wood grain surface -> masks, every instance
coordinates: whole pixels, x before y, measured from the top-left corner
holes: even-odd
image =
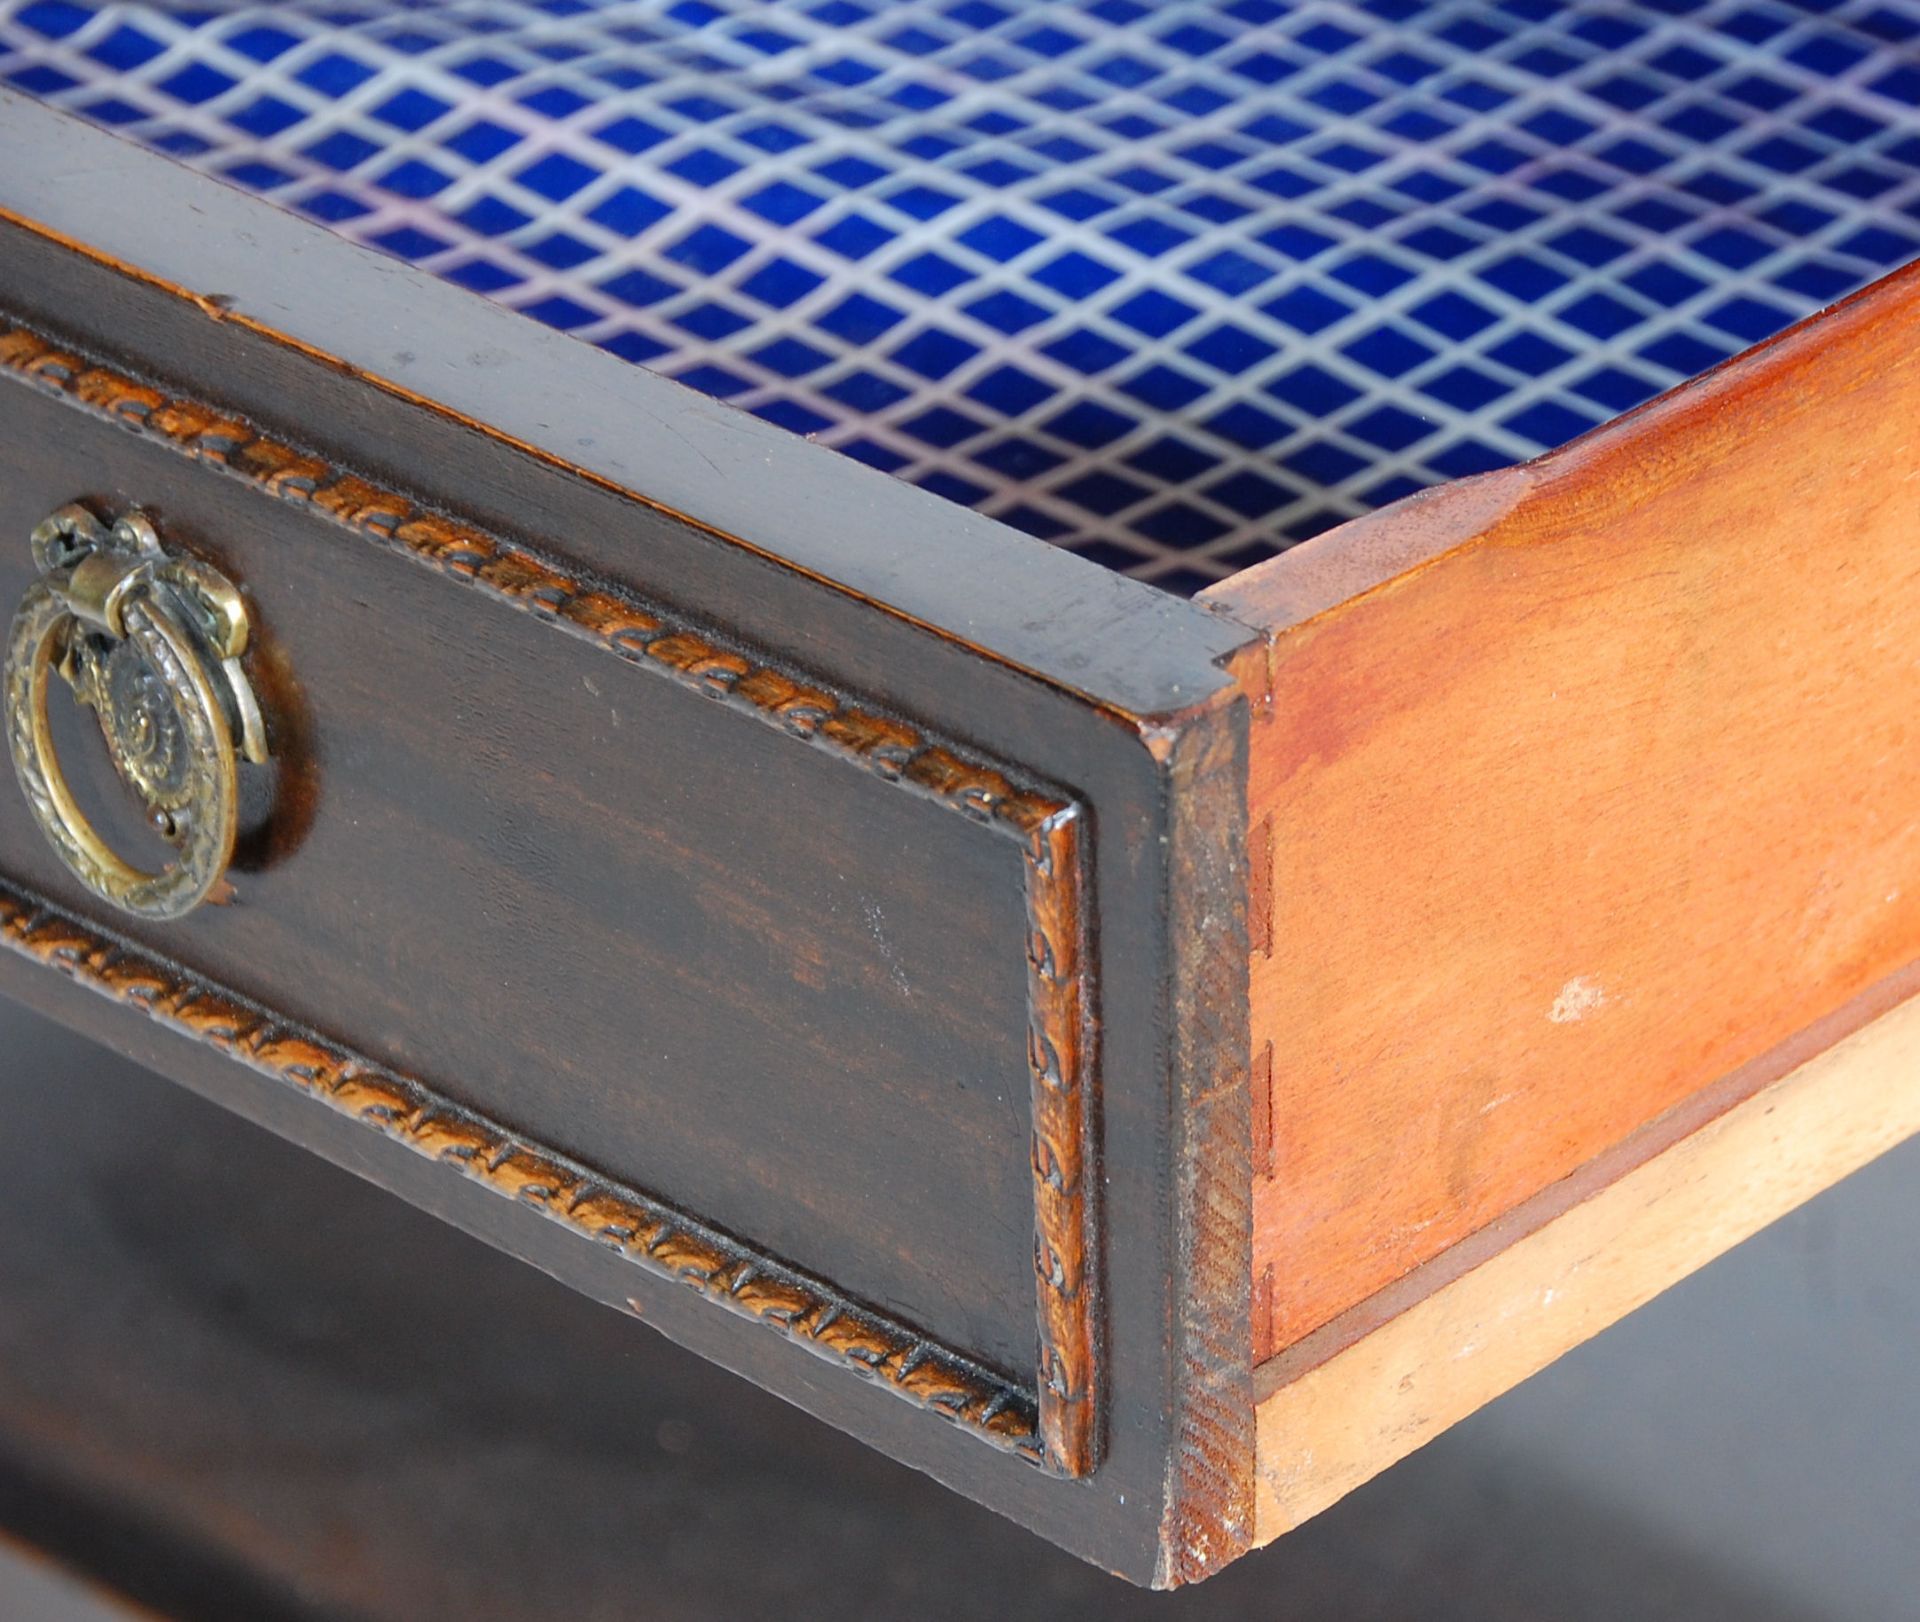
[[[0,1524],[133,1592],[168,1618],[246,1622],[728,1622],[775,1617],[892,1622],[1622,1622],[1878,1622],[1906,1616],[1920,1566],[1909,1491],[1920,1413],[1905,1350],[1920,1331],[1919,1143],[1429,1448],[1282,1541],[1180,1597],[1125,1586],[717,1367],[283,1141],[0,1000],[0,1105],[11,1154],[0,1209]]]
[[[172,450],[0,377],[0,417],[16,467],[0,492],[0,534],[23,535],[48,503],[88,494],[109,514],[142,501],[174,544],[223,561],[257,604],[263,661],[300,693],[300,735],[278,749],[313,779],[290,787],[314,802],[260,826],[303,831],[245,854],[233,873],[234,901],[171,924],[123,923],[145,945],[579,1159],[904,1316],[943,1342],[1030,1382],[1036,1364],[1025,887],[1022,842],[538,618],[449,580],[332,522],[319,506],[287,506]],[[97,910],[38,836],[23,798],[0,792],[0,863],[38,893]],[[32,569],[26,547],[0,548],[0,601],[17,601]],[[913,1145],[945,1151],[909,1175]]]
[[[256,658],[279,731],[283,776],[235,874],[235,903],[139,943],[451,1100],[483,1105],[503,1128],[617,1175],[1009,1375],[1045,1365],[1063,1455],[1084,1443],[1091,1475],[1061,1481],[670,1282],[624,1280],[526,1201],[474,1200],[456,1175],[35,962],[0,966],[17,995],[575,1284],[1137,1582],[1180,1583],[1225,1561],[1251,1536],[1241,834],[1247,705],[1217,660],[1246,630],[905,486],[338,239],[257,199],[0,91],[0,302],[11,320],[169,397],[218,413],[203,466],[133,423],[21,387],[0,438],[0,595],[18,588],[36,509],[76,499],[152,506],[174,542],[225,562],[264,629]],[[884,741],[895,727],[1079,809],[1083,941],[1038,938],[1069,916],[1030,906],[1036,867],[1052,863],[1027,842],[931,802]],[[221,441],[277,445],[496,543],[473,589],[391,543],[373,506],[346,524],[219,467]],[[880,744],[862,766],[766,725],[728,660],[854,701]],[[686,629],[661,642],[719,652],[666,679],[566,623],[569,606],[601,594]],[[1054,1148],[1084,1122],[1089,1173],[1035,1157],[1038,1051],[1083,1009],[1085,1096],[1046,1110]],[[85,912],[0,795],[0,873]]]
[[[588,644],[754,720],[1024,846],[1026,1014],[1039,1322],[1039,1403],[1048,1467],[1078,1476],[1091,1470],[1097,1433],[1097,1374],[1091,1309],[1096,1292],[1087,1212],[1091,993],[1087,976],[1083,821],[1077,805],[1015,784],[992,766],[935,743],[910,726],[763,662],[524,550],[433,513],[195,401],[154,389],[21,328],[0,324],[0,377],[85,409],[93,426],[127,430],[312,516],[325,515],[346,530],[481,594],[494,605],[516,607],[559,625]],[[905,967],[889,947],[879,900],[868,899],[862,918],[899,993],[912,995]],[[262,832],[280,831],[278,856],[293,853],[285,824],[310,822],[313,796],[295,776],[293,815],[264,816]],[[293,738],[281,726],[280,753],[311,769],[318,741],[310,717]],[[583,751],[576,775],[593,775],[595,760],[619,750],[603,738]],[[249,852],[240,869],[254,872],[270,865]]]
[[[1744,1239],[1920,1130],[1920,998],[1910,997],[1718,1117],[1307,1372],[1269,1392],[1259,1404],[1257,1543],[1277,1538]]]
[[[1253,1049],[1265,1174],[1255,1190],[1256,1342],[1269,1356],[1311,1333],[1920,955],[1920,646],[1920,277],[1908,272],[1539,463],[1450,486],[1353,523],[1216,589],[1211,601],[1269,634],[1241,671],[1256,705],[1249,809],[1254,873]]]

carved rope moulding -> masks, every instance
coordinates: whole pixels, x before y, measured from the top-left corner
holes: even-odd
[[[112,942],[21,892],[0,885],[0,932],[6,943],[322,1099],[417,1150],[457,1163],[471,1175],[768,1325],[1050,1471],[1077,1477],[1096,1465],[1099,1402],[1089,1178],[1093,1025],[1081,808],[1071,800],[1018,786],[1002,771],[932,741],[915,728],[724,643],[659,607],[634,600],[261,433],[240,418],[141,382],[26,328],[0,320],[0,371],[281,500],[307,508],[493,599],[545,620],[1021,842],[1026,874],[1030,1093],[1039,1364],[1033,1393],[1009,1386],[967,1360],[636,1193],[618,1189],[362,1060],[288,1028],[221,991]]]
[[[13,886],[0,881],[0,944],[272,1078],[295,1087],[359,1122],[609,1247],[648,1271],[687,1283],[705,1295],[983,1435],[1000,1447],[1040,1463],[1042,1448],[1030,1394],[965,1359],[645,1196],[600,1178],[440,1098],[422,1085],[281,1021],[221,988],[113,939]]]

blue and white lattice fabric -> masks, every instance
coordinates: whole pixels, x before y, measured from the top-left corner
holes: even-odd
[[[1342,4],[1259,0],[375,0],[259,5],[0,0],[0,81],[123,132],[386,252],[959,501],[1175,590],[1192,590],[1352,515],[1433,482],[1537,455],[1920,254],[1920,0],[1360,0]]]

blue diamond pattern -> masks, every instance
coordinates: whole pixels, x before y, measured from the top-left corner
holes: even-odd
[[[546,323],[1096,560],[1189,591],[1380,503],[1555,446],[1920,255],[1920,0],[887,0],[375,0],[262,4],[0,0],[0,79]]]

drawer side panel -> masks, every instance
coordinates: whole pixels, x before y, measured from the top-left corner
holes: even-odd
[[[1258,696],[1249,800],[1258,948],[1251,967],[1256,1097],[1255,1281],[1262,1351],[1282,1351],[1920,956],[1920,662],[1920,279],[1909,272],[1540,463],[1447,488],[1331,533],[1220,590],[1214,599],[1271,639],[1246,672]]]

